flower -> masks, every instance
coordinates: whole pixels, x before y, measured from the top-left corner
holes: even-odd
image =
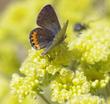
[[[54,80],[52,82],[50,86],[52,90],[52,96],[51,94],[52,98],[52,101],[60,103],[64,103],[64,102],[69,100],[75,96],[79,96],[80,95],[89,93],[90,89],[90,85],[86,78],[87,77],[85,77],[83,72],[76,71],[75,73],[70,70],[63,68],[62,68],[59,73],[60,74],[56,76],[58,77]]]

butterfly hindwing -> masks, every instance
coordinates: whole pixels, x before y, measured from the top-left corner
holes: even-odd
[[[50,42],[51,41],[52,41],[54,37],[52,35],[51,31],[47,30],[48,29],[39,28],[35,28],[35,29],[31,31],[29,39],[30,39],[31,46],[36,49],[41,49],[47,47]]]
[[[37,24],[43,28],[45,28],[51,31],[52,31],[52,35],[54,35],[61,29],[58,19],[54,10],[52,6],[50,5],[46,5],[41,11],[38,16],[37,20]]]

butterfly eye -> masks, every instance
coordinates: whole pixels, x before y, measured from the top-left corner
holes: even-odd
[[[86,29],[88,27],[84,24],[80,23],[76,23],[74,26],[74,28],[73,28],[75,32],[79,32]]]

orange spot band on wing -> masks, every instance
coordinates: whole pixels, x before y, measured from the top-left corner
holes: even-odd
[[[32,35],[33,42],[35,45],[34,46],[39,49],[40,49],[39,43],[38,36],[37,32],[33,32]]]

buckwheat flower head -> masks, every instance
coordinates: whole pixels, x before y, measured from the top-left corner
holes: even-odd
[[[46,55],[44,56],[41,55],[44,50],[39,50],[31,49],[27,58],[22,65],[20,69],[20,71],[23,75],[24,76],[20,76],[17,74],[13,74],[12,80],[11,82],[11,86],[12,92],[16,93],[18,95],[19,101],[23,101],[23,100],[26,96],[30,94],[34,97],[35,97],[35,93],[37,96],[37,91],[38,93],[40,89],[44,88],[44,86],[49,84],[50,82],[61,69],[64,66],[68,65],[71,59],[70,57],[70,53],[67,49],[67,47],[63,44],[61,44],[57,47],[56,47]],[[66,54],[66,56],[64,52],[68,52]],[[60,56],[60,61],[59,59]]]
[[[110,57],[110,38],[109,38],[110,36],[109,31],[110,33],[108,21],[106,20],[102,20],[95,22],[91,23],[89,28],[83,33],[75,40],[69,45],[70,49],[71,50],[73,51],[73,55],[78,58],[76,59],[79,60],[79,61],[85,69],[93,69],[98,71],[96,72],[100,71],[98,72],[104,73],[110,71],[109,69],[110,63],[109,59]]]
[[[102,20],[96,21],[89,24],[90,25],[86,31],[82,32],[79,37],[75,37],[77,38],[69,44],[69,47],[70,49],[73,53],[74,58],[78,61],[79,65],[77,67],[78,69],[83,70],[84,73],[89,81],[91,85],[91,91],[102,88],[106,87],[110,80],[108,72],[110,71],[110,38],[110,32],[109,27],[108,20],[104,19]]]
[[[18,76],[20,75],[14,74],[13,74],[12,78],[13,80],[11,82],[11,87],[14,94],[15,92],[18,96],[19,100],[19,102],[23,102],[22,101],[27,95],[32,94],[30,95],[35,96],[36,92],[37,91],[33,91],[36,90],[34,88],[38,85],[38,81],[34,72],[33,75],[31,72],[31,74],[25,77],[25,78]]]
[[[83,72],[76,71],[76,73],[75,73],[68,69],[62,68],[57,76],[57,78],[56,79],[52,81],[50,86],[52,90],[52,96],[51,94],[52,98],[52,102],[53,101],[60,103],[63,103],[68,100],[72,98],[74,96],[85,94],[89,92],[90,90],[90,85],[88,81],[87,81],[85,76],[84,76]]]
[[[74,97],[65,104],[106,104],[103,98],[97,97],[99,96],[94,96],[89,94],[85,94],[85,95],[76,96]]]

